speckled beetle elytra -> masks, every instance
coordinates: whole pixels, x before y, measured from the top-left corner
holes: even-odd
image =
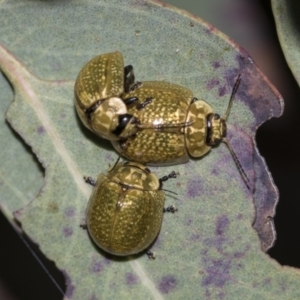
[[[86,224],[90,235],[95,243],[103,250],[114,255],[124,256],[138,253],[149,247],[159,233],[162,221],[163,212],[166,211],[174,212],[176,210],[173,206],[164,210],[165,195],[161,188],[161,182],[171,178],[175,178],[177,174],[174,172],[160,179],[142,164],[131,162],[117,163],[110,169],[106,175],[100,174],[95,182],[91,178],[87,177],[85,181],[95,186],[87,207],[86,216]],[[149,258],[155,258],[152,254]]]
[[[133,68],[131,65],[124,67],[123,58],[121,52],[115,52],[100,55],[92,59],[83,67],[79,73],[75,83],[75,106],[78,114],[84,125],[100,137],[110,140],[116,140],[130,136],[136,132],[135,122],[137,121],[135,117],[128,113],[126,105],[121,98],[124,93],[128,92],[138,86],[138,83],[134,84],[134,77]],[[129,104],[136,99],[125,99]]]

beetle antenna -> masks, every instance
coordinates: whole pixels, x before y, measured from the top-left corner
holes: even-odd
[[[166,191],[173,194],[178,195],[178,193],[176,193],[176,192],[165,189],[161,189],[159,190]]]
[[[121,158],[121,156],[118,156],[118,158],[111,169],[109,170],[112,171],[114,169],[119,162]]]
[[[227,108],[227,109],[224,116],[221,118],[224,119],[226,121],[229,115],[233,100],[236,93],[240,84],[241,80],[241,74],[239,74],[237,79],[232,90],[232,91],[229,102]]]
[[[240,174],[248,189],[251,190],[250,187],[250,181],[245,172],[239,160],[228,140],[224,137],[222,141],[225,143],[229,150],[237,167]]]

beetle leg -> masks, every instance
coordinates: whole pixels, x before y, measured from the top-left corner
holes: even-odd
[[[132,65],[127,65],[129,66],[125,66],[124,71],[124,87],[125,93],[127,93],[131,90],[131,86],[135,85],[134,84],[135,78],[134,74],[133,67]]]
[[[95,180],[90,177],[84,177],[85,182],[93,186],[97,185],[96,184],[96,180]]]
[[[150,259],[154,260],[155,258],[155,253],[150,251],[147,251],[146,253],[149,259]]]
[[[92,106],[85,110],[85,113],[87,117],[90,121],[91,117],[91,115],[99,106],[103,101],[104,100],[99,100],[92,105]]]
[[[168,207],[163,209],[164,214],[166,212],[176,213],[175,212],[179,210],[173,205],[172,205]]]
[[[80,228],[84,229],[82,230],[87,230],[87,224],[85,223],[81,224],[80,223]]]
[[[130,87],[129,91],[132,92],[136,90],[136,89],[141,87],[142,86],[142,82],[138,82],[138,81],[131,86]]]
[[[147,98],[146,99],[143,103],[141,103],[136,106],[137,110],[140,110],[146,107],[146,105],[150,104],[151,102],[152,104],[153,98],[151,97]]]
[[[124,101],[124,102],[126,106],[132,105],[131,104],[136,102],[137,100],[138,102],[138,98],[136,97],[130,97],[122,100]]]
[[[163,181],[166,181],[171,178],[176,178],[179,173],[177,173],[174,171],[173,170],[170,174],[159,179],[159,180],[162,184]]]
[[[199,98],[194,97],[193,97],[191,101],[191,104],[200,99],[197,99]]]

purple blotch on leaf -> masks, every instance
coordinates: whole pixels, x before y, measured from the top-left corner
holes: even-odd
[[[218,235],[223,235],[228,228],[230,222],[229,221],[229,220],[226,215],[222,215],[217,218],[215,230],[215,234]]]
[[[221,173],[220,172],[218,168],[213,168],[211,172],[213,176],[214,175],[217,176]]]
[[[127,273],[125,274],[126,284],[129,285],[133,285],[138,283],[139,281],[137,277],[137,276],[132,273]]]
[[[74,211],[75,213],[74,207],[67,207],[65,210],[65,215],[68,217],[73,217],[74,215]]]
[[[224,85],[223,87],[219,87],[219,96],[221,97],[225,95],[226,93],[226,88]]]
[[[213,63],[213,67],[215,68],[219,68],[221,66],[220,62],[217,61]]]
[[[70,227],[66,227],[64,228],[63,229],[63,233],[65,237],[68,237],[72,235],[73,233],[73,229]]]
[[[243,218],[243,214],[238,214],[237,218],[238,220],[242,220]]]
[[[45,128],[43,126],[39,126],[37,129],[38,134],[43,134],[45,132]]]
[[[209,285],[213,285],[220,288],[224,286],[230,279],[230,274],[229,276],[231,260],[214,260],[211,265],[208,266],[205,270],[207,274],[207,276],[202,280],[202,284],[206,286]]]
[[[65,278],[66,290],[65,295],[66,297],[71,299],[75,289],[75,287],[72,283],[70,276],[68,274],[65,270],[62,270],[62,272]]]
[[[167,294],[171,291],[176,287],[177,282],[176,278],[172,275],[166,275],[168,276],[164,276],[159,284],[158,288],[163,294]]]
[[[200,179],[192,179],[188,182],[187,189],[187,193],[188,197],[193,198],[198,196],[201,195],[201,191],[203,190],[202,183]]]
[[[214,78],[210,80],[207,84],[207,89],[210,90],[219,85],[219,83],[220,83],[218,79]]]
[[[95,262],[92,266],[92,272],[94,273],[98,273],[102,271],[103,267],[101,263],[99,262]]]

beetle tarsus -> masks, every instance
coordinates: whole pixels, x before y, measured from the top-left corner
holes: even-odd
[[[173,205],[172,205],[168,207],[163,209],[164,214],[166,212],[176,213],[175,212],[179,210]]]
[[[152,103],[153,98],[151,97],[147,98],[146,99],[143,103],[141,103],[136,106],[137,110],[140,110],[144,108],[149,104]]]
[[[146,254],[150,260],[151,258],[153,261],[156,257],[155,258],[155,253],[150,251],[147,251]]]
[[[136,89],[141,87],[142,86],[142,82],[138,82],[138,81],[132,85],[129,90],[131,92],[135,91]]]
[[[87,224],[85,223],[81,224],[80,223],[80,228],[84,229],[82,230],[87,230]]]
[[[170,174],[159,179],[161,183],[162,182],[166,181],[171,178],[175,178],[179,175],[178,171],[177,173],[174,171],[173,170]]]
[[[96,180],[95,180],[92,178],[88,176],[89,177],[84,176],[84,178],[85,182],[93,186],[97,185],[96,184]]]

